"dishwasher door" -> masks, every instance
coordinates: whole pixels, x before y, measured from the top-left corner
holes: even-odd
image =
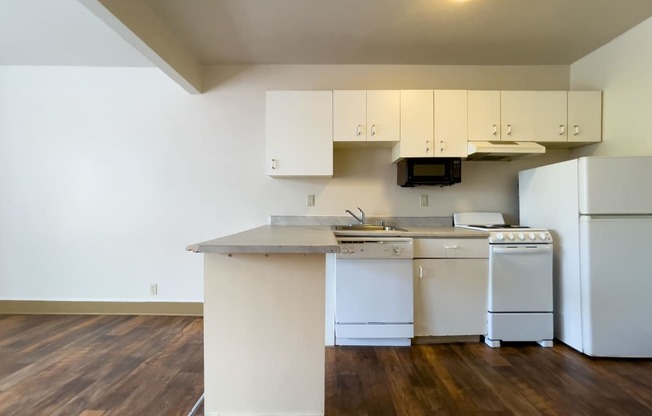
[[[413,268],[411,259],[336,259],[336,298],[335,313],[336,345],[409,345],[413,332]],[[391,339],[403,339],[396,342]]]

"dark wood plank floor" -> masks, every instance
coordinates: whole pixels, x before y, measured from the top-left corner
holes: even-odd
[[[560,344],[548,349],[532,344],[513,344],[494,350],[480,343],[421,345],[405,348],[338,347],[326,349],[326,412],[327,416],[520,415],[652,415],[652,360],[592,359]],[[203,390],[202,318],[188,317],[116,316],[44,316],[0,315],[0,416],[51,415],[112,416],[187,415]],[[197,415],[204,415],[201,407]]]
[[[62,316],[0,315],[0,415],[96,416],[123,415],[186,415],[203,392],[203,338],[202,319],[189,317],[137,316]]]
[[[418,345],[406,348],[390,348],[335,347],[327,349],[326,414],[330,416],[399,415],[421,416],[426,415],[588,415],[652,415],[652,360],[614,359],[598,359],[585,356],[560,343],[553,348],[542,348],[535,344],[511,344],[498,349],[492,349],[481,343]]]

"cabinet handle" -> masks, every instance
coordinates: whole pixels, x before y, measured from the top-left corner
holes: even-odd
[[[419,266],[419,277],[420,279],[423,278],[423,267],[421,266]]]
[[[579,133],[579,125],[574,125],[574,134],[576,137]]]
[[[512,132],[512,128],[511,124],[508,124],[507,127],[507,134],[511,136]]]
[[[356,135],[359,137],[361,134],[361,130],[362,126],[360,123],[357,127],[357,130]]]
[[[444,248],[447,249],[455,249],[460,248],[456,245],[445,245]]]
[[[444,141],[442,141],[444,140],[440,141],[440,152],[443,153],[444,149]]]
[[[564,135],[565,133],[565,125],[561,124],[563,125],[559,125],[560,129],[559,135]]]
[[[498,125],[494,124],[493,125],[492,135],[496,136],[497,134],[497,126]]]
[[[428,152],[429,152],[430,148],[430,142],[428,141],[424,142],[426,143],[426,147],[425,151]]]
[[[371,131],[371,135],[374,136],[375,136],[375,124],[372,124]]]
[[[271,159],[271,169],[275,170],[277,167],[277,160],[275,159]]]

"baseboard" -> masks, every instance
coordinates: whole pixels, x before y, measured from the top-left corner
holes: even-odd
[[[95,315],[99,314],[114,315],[167,315],[190,316],[203,316],[203,302],[113,302],[91,301],[44,301],[0,300],[0,314],[84,314]]]

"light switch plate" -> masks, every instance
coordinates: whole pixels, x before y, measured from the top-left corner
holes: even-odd
[[[428,206],[428,195],[426,194],[421,194],[420,197],[420,205],[421,207],[425,207]]]
[[[314,206],[315,204],[315,195],[313,194],[308,194],[307,197],[307,206]]]

